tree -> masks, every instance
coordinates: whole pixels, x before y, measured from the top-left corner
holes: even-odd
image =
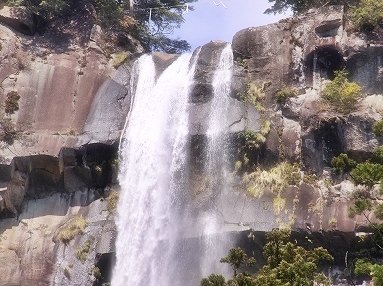
[[[245,252],[240,248],[239,247],[237,248],[230,249],[228,255],[220,260],[221,263],[228,263],[232,268],[234,273],[234,277],[237,276],[237,270],[243,266],[250,266],[255,264],[255,259],[251,257],[250,259]]]
[[[254,276],[245,272],[237,273],[243,264],[253,264],[255,260],[247,257],[241,248],[235,248],[230,250],[228,255],[221,260],[221,262],[229,263],[233,267],[234,275],[231,280],[224,282],[223,277],[219,275],[211,275],[201,281],[201,286],[284,286],[288,285],[295,286],[312,286],[316,283],[323,285],[331,285],[329,279],[320,271],[320,267],[323,262],[331,262],[333,259],[326,249],[319,247],[309,250],[307,250],[295,243],[289,242],[290,232],[286,230],[275,229],[267,235],[267,241],[264,247],[263,252],[266,262]]]
[[[131,11],[131,1],[127,0],[53,0],[19,0],[21,1],[8,0],[8,4],[24,6],[30,11],[42,19],[47,26],[60,20],[68,19],[69,17],[84,11],[93,11],[91,16],[95,16],[97,23],[102,26],[105,30],[120,34],[129,34],[134,36],[140,41],[147,51],[163,51],[171,53],[179,53],[190,49],[190,45],[184,40],[169,38],[175,28],[179,28],[184,19],[183,14],[187,3],[193,2],[197,0],[138,0],[133,7],[133,11]],[[189,10],[193,10],[191,6]]]

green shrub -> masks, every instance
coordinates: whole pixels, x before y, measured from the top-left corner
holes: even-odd
[[[119,192],[114,190],[112,190],[107,199],[107,209],[109,213],[113,213],[116,210],[119,198]]]
[[[78,235],[79,235],[83,234],[85,227],[86,229],[87,224],[85,220],[82,216],[76,216],[68,221],[59,231],[57,238],[61,241],[66,244],[68,243]]]
[[[118,68],[120,66],[126,61],[128,57],[128,53],[126,52],[122,52],[115,54],[115,56],[114,56],[112,64],[114,68]]]
[[[16,91],[11,91],[6,95],[5,106],[5,113],[10,114],[12,114],[19,109],[19,105],[18,102],[20,98],[20,97]]]
[[[89,274],[92,275],[97,281],[102,276],[100,268],[96,267],[98,266],[93,266],[90,271]]]
[[[88,239],[76,252],[76,257],[83,263],[85,262],[90,251],[91,247],[93,243],[93,239]]]
[[[275,96],[277,100],[277,102],[282,103],[284,103],[290,98],[297,96],[298,93],[296,89],[291,87],[283,87],[282,89],[277,92],[276,92]]]
[[[374,162],[379,164],[383,164],[383,146],[380,146],[375,149],[374,149],[373,153],[373,157],[372,158]]]
[[[22,132],[22,131],[16,129],[16,128],[15,124],[13,124],[10,118],[5,118],[0,116],[0,131],[1,129],[0,136],[0,141],[7,143],[8,145],[12,145],[13,144],[15,140],[20,139]]]
[[[381,137],[383,136],[383,120],[381,120],[377,122],[373,125],[373,131],[376,136]]]
[[[359,215],[366,211],[370,211],[372,208],[371,199],[366,197],[359,197],[361,198],[356,198],[353,205],[349,208],[348,213],[349,217],[353,218],[357,215]]]
[[[361,0],[359,4],[355,7],[351,9],[350,17],[353,22],[361,29],[372,29],[378,26],[383,23],[383,1],[377,0]]]
[[[240,95],[241,100],[252,105],[259,111],[263,111],[264,109],[262,103],[266,96],[265,93],[265,84],[262,86],[258,85],[254,83],[251,83],[246,86],[246,91]]]
[[[348,172],[353,168],[356,166],[356,162],[352,159],[349,158],[347,154],[343,153],[342,152],[339,156],[335,157],[332,158],[331,162],[332,166],[336,169],[337,172]]]
[[[383,285],[383,265],[377,264],[372,263],[364,259],[358,259],[355,264],[355,274],[360,275],[367,275],[371,277],[374,284],[374,285],[379,286]]]
[[[344,70],[335,72],[335,77],[332,81],[327,84],[321,94],[322,97],[327,101],[334,107],[336,111],[344,113],[348,113],[355,109],[355,106],[359,98],[362,96],[361,91],[361,87],[357,83],[351,82],[347,79],[348,73]]]
[[[383,178],[383,165],[378,164],[374,163],[366,162],[365,163],[361,163],[356,166],[351,172],[350,174],[353,179],[355,183],[360,184],[368,185],[369,186],[373,186],[374,184],[378,184]]]
[[[376,207],[375,205],[374,214],[376,217],[377,218],[381,220],[383,220],[383,204],[378,204]]]

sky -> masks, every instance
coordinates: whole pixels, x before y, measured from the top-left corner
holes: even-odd
[[[213,40],[221,40],[231,42],[232,38],[236,32],[244,28],[259,26],[275,22],[281,19],[288,17],[289,13],[286,14],[268,15],[262,13],[271,6],[268,0],[201,0],[191,4],[195,9],[189,12],[184,15],[185,20],[180,29],[174,31],[174,36],[188,41],[191,45],[193,50],[197,47],[207,43]]]

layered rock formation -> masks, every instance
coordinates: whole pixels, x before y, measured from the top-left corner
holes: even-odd
[[[91,29],[84,44],[71,43],[64,49],[60,43],[46,46],[44,37],[22,35],[33,33],[33,19],[16,17],[4,9],[0,21],[7,26],[0,26],[0,80],[1,84],[0,101],[6,107],[10,92],[18,92],[18,109],[11,113],[0,112],[0,253],[1,285],[99,285],[108,281],[115,234],[113,216],[107,197],[117,187],[117,146],[130,104],[133,87],[132,73],[134,58],[115,70],[112,61],[99,46],[99,27],[95,26]],[[351,247],[355,237],[352,233],[367,223],[364,217],[349,218],[347,214],[352,192],[357,188],[347,177],[332,177],[330,161],[333,156],[345,151],[360,160],[370,157],[373,149],[383,141],[372,133],[372,124],[382,118],[383,102],[383,79],[382,72],[383,42],[352,31],[344,16],[343,7],[334,6],[266,26],[242,30],[234,36],[232,45],[235,58],[231,109],[228,118],[228,128],[234,135],[244,130],[256,132],[260,131],[262,121],[270,121],[271,127],[264,144],[257,154],[260,166],[267,168],[285,160],[302,163],[302,174],[308,179],[293,186],[288,186],[281,195],[285,203],[278,212],[275,208],[275,194],[267,190],[260,198],[249,196],[240,181],[240,175],[234,176],[233,186],[237,190],[218,205],[227,226],[222,232],[249,230],[266,231],[281,224],[288,224],[297,230],[324,231],[337,230],[339,258]],[[212,72],[225,43],[211,42],[201,48],[195,74],[195,84],[190,96],[190,128],[195,156],[199,155],[206,129],[206,121],[212,89]],[[346,116],[339,114],[324,106],[319,94],[322,84],[341,68],[346,68],[354,80],[363,86],[367,96],[358,103],[358,110]],[[66,244],[58,238],[60,231],[74,219],[82,216],[87,223],[83,233]],[[298,88],[300,94],[285,103],[278,103],[274,95],[277,91],[286,86]],[[174,60],[176,56],[158,53],[153,55],[159,74]],[[242,98],[250,85],[260,94],[262,110]],[[77,253],[88,246],[83,264]],[[104,280],[96,282],[96,264]],[[310,174],[315,174],[317,178],[310,180]]]

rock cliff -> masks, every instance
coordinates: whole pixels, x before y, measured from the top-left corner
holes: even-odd
[[[43,45],[46,36],[32,35],[33,19],[15,16],[6,9],[0,11],[0,65],[0,101],[2,105],[0,113],[0,252],[1,285],[101,285],[110,281],[110,266],[113,262],[113,242],[115,237],[114,212],[118,190],[117,172],[118,166],[118,142],[129,109],[132,93],[134,59],[141,50],[131,53],[131,58],[116,70],[113,66],[113,58],[99,47],[100,30],[98,26],[92,27],[82,45],[72,42],[64,50],[61,44]],[[258,165],[267,170],[283,162],[300,163],[302,178],[298,183],[287,186],[281,194],[266,191],[259,196],[250,196],[241,180],[247,166],[233,175],[232,186],[236,191],[219,203],[219,209],[226,224],[222,232],[248,230],[267,231],[282,224],[287,224],[297,231],[307,230],[316,234],[319,241],[335,235],[338,263],[356,240],[355,235],[367,222],[365,217],[349,218],[348,213],[353,191],[357,188],[347,176],[332,176],[331,158],[342,153],[348,153],[360,161],[371,157],[373,148],[382,144],[383,139],[372,132],[373,123],[382,119],[383,103],[383,43],[381,39],[353,31],[340,5],[314,11],[270,25],[242,30],[235,35],[232,42],[235,60],[230,114],[226,114],[229,129],[232,134],[233,156],[238,156],[238,134],[245,131],[262,133],[262,124],[268,122],[270,131],[264,133],[265,140],[254,154],[248,154]],[[195,74],[195,83],[190,95],[191,151],[194,155],[196,170],[206,131],[206,119],[212,92],[212,73],[225,43],[211,42],[201,47]],[[324,105],[320,97],[321,86],[342,67],[348,71],[352,79],[362,85],[367,96],[358,102],[358,109],[347,115],[343,115]],[[159,74],[178,56],[158,53],[153,55]],[[285,102],[278,102],[274,94],[286,87],[296,88],[298,95]],[[7,113],[5,109],[10,103],[13,93],[17,94],[15,111]],[[69,228],[80,234],[67,242],[62,235]]]

